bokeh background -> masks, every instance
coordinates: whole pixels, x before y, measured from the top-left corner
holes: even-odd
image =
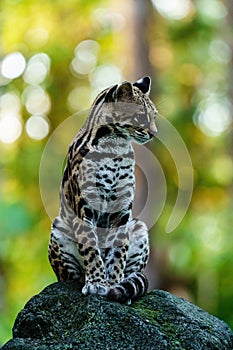
[[[160,112],[177,130],[185,142],[192,160],[194,172],[194,189],[190,207],[181,224],[170,234],[165,233],[165,228],[175,202],[178,188],[176,167],[170,154],[159,141],[154,141],[149,146],[162,166],[167,182],[167,195],[165,208],[155,226],[150,230],[151,242],[151,260],[147,270],[151,288],[162,288],[190,300],[233,326],[233,214],[232,192],[233,162],[232,104],[233,4],[231,0],[126,0],[111,1],[91,0],[1,0],[0,7],[0,344],[9,339],[14,319],[28,299],[56,280],[47,260],[47,248],[51,221],[45,210],[40,196],[39,177],[40,160],[47,141],[54,130],[71,115],[88,108],[98,92],[108,86],[126,79],[133,81],[148,73],[153,79],[151,96]],[[77,131],[84,121],[80,119]]]

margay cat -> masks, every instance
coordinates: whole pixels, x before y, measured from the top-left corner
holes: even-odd
[[[124,82],[106,89],[99,94],[93,104],[85,124],[75,137],[69,148],[67,162],[60,190],[60,215],[53,221],[49,249],[49,258],[53,269],[59,281],[78,279],[83,282],[82,294],[93,294],[107,295],[109,299],[129,303],[146,292],[148,283],[142,271],[147,263],[149,250],[148,231],[145,223],[132,218],[132,206],[134,198],[135,181],[134,176],[134,155],[131,140],[143,145],[156,135],[155,117],[158,112],[148,96],[150,91],[150,77],[145,77],[134,83]]]

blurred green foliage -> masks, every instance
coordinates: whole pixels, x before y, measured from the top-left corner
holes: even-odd
[[[40,160],[47,141],[54,130],[73,113],[87,109],[98,92],[107,86],[125,79],[140,78],[131,70],[135,60],[133,49],[134,44],[131,24],[138,1],[133,2],[95,1],[74,0],[70,1],[50,0],[43,1],[29,0],[2,0],[0,6],[0,68],[0,240],[0,343],[11,337],[11,328],[16,315],[30,297],[55,279],[47,259],[47,247],[51,222],[45,210],[40,196],[39,175]],[[233,283],[232,276],[233,256],[232,179],[233,173],[232,150],[232,91],[231,87],[232,47],[231,12],[224,1],[217,0],[199,1],[182,0],[173,10],[167,1],[152,0],[150,4],[151,9],[148,13],[148,27],[140,30],[147,30],[149,61],[153,74],[153,98],[159,110],[176,128],[186,144],[191,156],[194,172],[194,190],[190,207],[182,223],[169,235],[165,233],[165,228],[176,198],[178,185],[175,165],[169,153],[163,145],[155,141],[150,146],[161,165],[166,176],[168,192],[165,207],[161,216],[151,232],[151,244],[155,261],[150,277],[158,280],[157,286],[183,296],[224,320],[233,328]],[[71,140],[73,135],[63,135],[65,142]],[[81,127],[83,120],[81,116],[76,129]],[[8,56],[18,52],[18,56]]]

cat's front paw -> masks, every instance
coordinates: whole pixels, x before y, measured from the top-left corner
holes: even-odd
[[[91,294],[92,295],[100,295],[104,296],[108,294],[109,290],[109,286],[97,283],[98,282],[86,282],[85,286],[82,289],[82,294],[85,295]]]

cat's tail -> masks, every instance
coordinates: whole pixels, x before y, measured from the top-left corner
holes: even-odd
[[[148,281],[145,275],[141,272],[133,272],[121,282],[111,287],[108,293],[108,299],[114,301],[116,301],[122,303],[131,304],[131,302],[137,299],[145,294],[148,288]]]

